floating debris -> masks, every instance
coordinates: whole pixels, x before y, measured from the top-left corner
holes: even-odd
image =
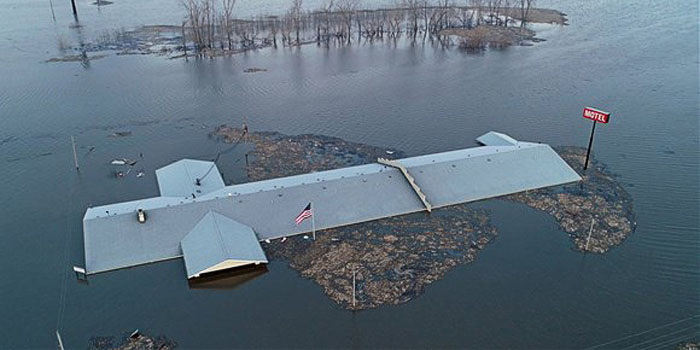
[[[267,69],[259,68],[248,68],[243,71],[245,73],[252,73],[263,72],[267,72]]]
[[[126,158],[114,158],[110,163],[110,164],[115,165],[127,165],[132,166],[138,163],[138,161],[137,160],[133,160]]]
[[[92,337],[89,342],[88,349],[93,350],[171,350],[177,348],[177,343],[163,336],[151,337],[143,334],[142,335],[138,329],[129,334],[125,334],[117,339],[112,336],[104,336]]]
[[[687,341],[677,344],[676,349],[679,350],[700,350],[700,342],[696,340],[694,341]]]
[[[109,135],[109,137],[124,137],[132,135],[132,132],[130,131],[118,131]]]

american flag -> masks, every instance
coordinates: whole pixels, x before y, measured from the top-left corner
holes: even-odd
[[[305,219],[312,217],[313,214],[310,202],[301,213],[296,217],[295,221],[297,225],[301,224]]]

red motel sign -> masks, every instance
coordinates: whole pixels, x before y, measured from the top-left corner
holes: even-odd
[[[593,120],[597,122],[604,123],[608,123],[609,121],[610,113],[588,107],[585,107],[583,111],[583,117],[587,119]]]

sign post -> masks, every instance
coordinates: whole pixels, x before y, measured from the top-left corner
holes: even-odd
[[[587,170],[589,159],[590,154],[593,142],[595,129],[598,122],[605,124],[609,122],[610,117],[610,113],[588,107],[585,107],[583,111],[583,117],[587,119],[593,120],[593,124],[590,136],[586,157],[583,170]]]

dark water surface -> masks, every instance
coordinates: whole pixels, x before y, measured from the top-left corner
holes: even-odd
[[[475,55],[423,45],[364,44],[328,50],[317,48],[267,50],[212,60],[171,60],[154,56],[109,56],[84,67],[77,63],[42,63],[58,54],[58,41],[94,40],[103,30],[147,24],[179,23],[182,14],[177,1],[114,0],[115,4],[99,8],[79,0],[81,28],[70,28],[69,2],[53,0],[58,22],[52,22],[48,0],[4,0],[0,5],[0,169],[4,180],[0,186],[0,267],[0,348],[55,348],[55,328],[60,328],[66,345],[83,349],[92,335],[116,335],[138,328],[147,333],[166,335],[185,347],[398,347],[583,348],[700,314],[698,131],[698,1],[539,1],[539,6],[557,8],[569,14],[570,27],[537,26],[544,43]],[[560,145],[586,145],[590,124],[579,116],[584,104],[613,111],[611,124],[598,127],[595,155],[612,168],[634,198],[638,221],[637,231],[627,242],[605,255],[582,255],[570,249],[571,244],[550,216],[516,204],[493,200],[473,205],[492,209],[500,237],[485,249],[474,264],[455,268],[413,302],[354,314],[337,308],[313,282],[300,278],[283,263],[272,263],[267,274],[231,290],[189,289],[181,260],[94,276],[88,285],[76,283],[66,269],[83,261],[81,219],[86,206],[158,195],[153,170],[181,157],[212,158],[228,146],[209,140],[206,134],[221,122],[239,126],[246,115],[253,130],[323,134],[419,154],[473,146],[475,137],[490,130],[504,131],[516,138]],[[698,335],[697,319],[615,343],[612,347],[668,345]],[[114,180],[108,161],[114,157],[136,157],[142,151],[145,177]],[[282,12],[288,2],[240,0],[242,15]],[[228,181],[242,182],[242,148],[225,154],[222,169]],[[77,136],[82,172],[78,176],[72,167],[70,135]],[[109,139],[110,132],[132,130],[130,137]],[[268,72],[244,75],[243,68],[264,67]]]

